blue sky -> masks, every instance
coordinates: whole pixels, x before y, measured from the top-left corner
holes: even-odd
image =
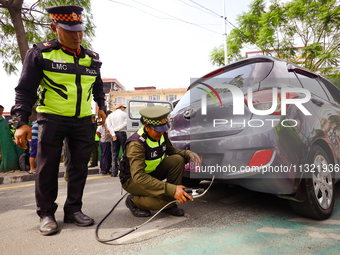
[[[224,34],[223,19],[217,15],[223,15],[223,0],[132,0],[97,0],[92,2],[92,11],[96,27],[96,36],[92,42],[93,50],[98,52],[103,63],[101,73],[103,78],[115,78],[128,89],[143,86],[154,86],[158,88],[187,87],[190,83],[190,78],[197,78],[217,68],[209,63],[209,52],[214,48],[224,43]],[[20,77],[13,75],[8,77],[1,68],[0,75],[2,82],[0,97],[0,102],[5,108],[6,112],[10,110],[15,98],[14,89]],[[241,0],[237,1],[225,0],[226,14],[229,21],[237,27],[236,17],[244,11],[248,11],[251,0]],[[229,33],[233,26],[227,24],[227,32]],[[243,52],[256,50],[246,48]],[[21,64],[17,67],[21,70]]]

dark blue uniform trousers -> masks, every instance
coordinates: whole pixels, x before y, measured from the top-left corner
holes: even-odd
[[[100,142],[101,154],[100,163],[101,173],[105,174],[108,173],[111,167],[112,156],[111,155],[111,142]]]
[[[95,126],[92,122],[90,116],[82,118],[70,117],[66,117],[50,114],[39,113],[37,118],[39,126],[38,143],[38,150],[36,160],[37,164],[36,173],[36,184],[35,188],[36,194],[37,214],[41,217],[54,215],[57,208],[56,200],[58,191],[58,174],[63,141],[67,136],[70,153],[70,165],[68,172],[67,198],[64,207],[64,214],[71,214],[81,210],[83,192],[88,172],[88,164],[91,152],[94,145],[94,140]]]

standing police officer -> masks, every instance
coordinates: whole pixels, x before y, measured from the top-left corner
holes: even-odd
[[[82,22],[82,7],[74,6],[45,7],[52,20],[51,28],[59,39],[38,43],[31,49],[27,53],[18,86],[16,88],[16,102],[10,113],[16,116],[15,126],[16,130],[15,137],[16,144],[22,148],[27,148],[26,139],[31,142],[31,131],[27,123],[32,108],[37,98],[37,89],[40,84],[38,105],[37,110],[38,114],[37,118],[39,126],[36,176],[36,191],[37,213],[40,217],[40,234],[45,235],[55,234],[58,230],[58,225],[54,216],[57,206],[56,201],[58,189],[58,175],[62,146],[64,138],[68,137],[72,165],[68,174],[68,188],[67,197],[64,207],[64,223],[74,223],[78,226],[86,226],[94,224],[94,220],[82,213],[82,197],[88,171],[87,166],[91,151],[94,145],[94,136],[95,130],[91,120],[91,109],[92,93],[99,108],[98,117],[105,121],[105,114],[103,85],[100,74],[100,63],[98,54],[82,47],[81,44],[85,28]]]
[[[175,148],[170,141],[166,132],[169,128],[168,115],[170,110],[162,106],[154,106],[145,108],[140,111],[141,117],[141,121],[144,125],[125,142],[126,150],[120,168],[120,180],[124,189],[131,194],[126,198],[126,205],[135,217],[146,217],[151,215],[150,210],[159,210],[167,204],[175,199],[180,203],[188,202],[188,199],[193,200],[183,189],[186,188],[181,185],[182,181],[182,176],[186,162],[190,159],[197,164],[200,160],[197,154],[188,150],[180,150]],[[184,211],[175,205],[165,209],[164,212],[168,213],[175,216],[184,216]],[[167,179],[166,183],[161,180]]]

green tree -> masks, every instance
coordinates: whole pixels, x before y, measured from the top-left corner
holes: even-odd
[[[12,0],[0,0],[0,53],[0,57],[2,60],[3,67],[9,75],[18,71],[16,66],[20,61],[23,62],[27,51],[35,43],[42,41],[50,40],[56,37],[55,36],[49,27],[50,21],[49,16],[44,9],[47,6],[72,5],[77,5],[84,8],[83,19],[86,29],[84,32],[84,38],[83,45],[86,47],[90,47],[91,38],[93,38],[95,26],[93,23],[93,18],[91,12],[91,0],[64,0],[60,1],[52,0],[38,0],[34,1]]]
[[[210,53],[209,59],[212,64],[215,65],[220,66],[224,65],[225,60],[224,59],[224,46],[223,44],[218,47],[214,47],[214,48]]]
[[[238,28],[232,29],[228,37],[228,58],[235,60],[239,59],[241,49],[245,47],[255,47],[261,50],[264,55],[269,55],[287,60],[300,65],[313,71],[317,71],[323,74],[334,72],[334,67],[338,67],[340,54],[339,48],[340,44],[340,36],[339,32],[340,24],[340,9],[339,0],[293,0],[283,3],[283,1],[273,0],[269,8],[265,8],[265,0],[254,0],[250,6],[250,10],[239,15],[237,19],[238,24]]]

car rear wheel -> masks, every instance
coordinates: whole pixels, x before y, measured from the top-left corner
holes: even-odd
[[[306,200],[303,202],[289,201],[294,211],[298,213],[307,217],[320,220],[328,218],[331,214],[334,206],[335,195],[334,194],[334,179],[333,174],[329,166],[330,162],[327,155],[321,147],[315,145],[312,148],[308,157],[305,167],[305,171],[302,182],[300,184],[304,194],[306,195]]]

